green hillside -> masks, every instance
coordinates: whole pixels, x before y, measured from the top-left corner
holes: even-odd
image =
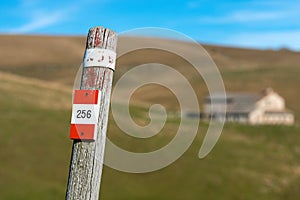
[[[223,133],[214,150],[202,161],[197,156],[208,124],[201,124],[198,135],[189,150],[177,161],[164,169],[148,174],[129,174],[116,171],[107,167],[104,168],[101,193],[101,199],[219,199],[271,199],[297,199],[300,191],[300,160],[299,135],[300,129],[298,125],[292,127],[276,126],[261,126],[257,127],[229,124],[225,126]],[[70,111],[69,106],[56,107],[50,103],[58,100],[67,105],[71,98],[70,93],[61,87],[53,86],[46,87],[31,79],[15,80],[16,76],[1,75],[0,84],[0,103],[1,107],[0,134],[1,141],[0,154],[1,165],[0,170],[0,184],[1,188],[0,199],[63,199],[67,182],[68,170],[71,148],[71,142],[68,138]],[[110,118],[108,134],[112,141],[123,147],[140,151],[146,151],[152,148],[154,144],[166,143],[172,139],[172,132],[176,132],[178,124],[173,122],[167,122],[167,128],[160,135],[143,142],[125,136]],[[133,106],[134,116],[139,116],[140,121],[146,121],[146,109]],[[53,99],[45,105],[43,95],[52,94]],[[12,89],[18,85],[22,86],[22,90]]]
[[[23,42],[21,48],[23,53],[27,49],[31,49],[31,56],[20,54],[21,59],[10,62],[6,60],[14,48],[6,53],[4,57],[0,54],[0,172],[0,199],[19,200],[27,199],[34,200],[42,200],[64,199],[67,182],[72,141],[68,140],[71,109],[71,102],[72,82],[81,59],[84,47],[84,38],[53,37],[39,37],[38,42],[30,46],[30,41],[38,39],[32,36],[19,36],[15,41]],[[300,192],[300,127],[298,123],[292,127],[282,126],[253,126],[230,124],[225,126],[220,139],[211,153],[203,160],[198,159],[198,152],[202,143],[208,124],[201,122],[197,137],[191,146],[183,156],[171,165],[158,171],[146,174],[132,174],[120,172],[108,167],[104,168],[100,196],[102,200],[120,199],[141,200],[156,199],[160,200],[170,199],[179,200],[183,199],[194,200],[202,199],[217,200],[252,199],[263,200],[295,200],[299,198]],[[220,67],[227,89],[234,91],[244,90],[257,92],[269,85],[286,99],[287,106],[295,112],[297,119],[300,114],[300,107],[297,101],[300,97],[298,92],[299,81],[298,77],[299,71],[298,60],[300,53],[287,51],[263,51],[206,46]],[[168,120],[164,129],[157,136],[144,140],[131,138],[121,133],[111,116],[109,122],[108,136],[113,142],[126,149],[143,152],[160,147],[171,140],[178,127],[178,120]],[[152,100],[141,90],[137,93],[131,109],[134,119],[141,124],[145,124],[149,121],[146,107],[141,104],[133,104],[142,102],[147,103],[158,100],[167,105],[171,94],[162,99],[157,95]],[[142,61],[128,59],[119,61],[120,71],[116,70],[115,78],[122,74],[130,62],[137,63]],[[64,58],[58,58],[56,49],[72,47],[72,52]],[[45,41],[49,47],[43,50],[48,52],[47,59],[39,58],[46,52],[39,53],[40,44],[46,45]],[[3,37],[8,41],[17,36],[0,36],[0,43],[5,44]],[[204,95],[206,91],[205,86],[199,85],[199,96]],[[6,45],[1,45],[0,50],[3,54]],[[158,95],[163,92],[157,89]]]
[[[288,108],[294,112],[296,116],[297,121],[300,116],[300,106],[298,102],[300,95],[297,88],[300,84],[299,74],[300,52],[294,52],[286,49],[278,50],[261,50],[203,45],[218,67],[222,75],[225,85],[226,91],[245,91],[257,93],[268,87],[272,87],[276,93],[277,92],[284,97]],[[75,76],[82,60],[85,46],[85,37],[21,36],[0,35],[0,71],[16,74],[22,76],[54,82],[72,86],[74,81]],[[159,62],[174,67],[190,79],[192,79],[195,73],[184,60],[167,53],[157,52],[151,52],[150,57],[148,51],[140,51],[133,54],[120,58],[117,62],[117,69],[115,73],[115,80],[123,74],[128,68],[151,61]],[[183,42],[149,38],[119,37],[118,50],[137,45],[146,43],[157,44],[185,49],[190,56],[196,58],[198,54],[189,43]],[[207,89],[204,82],[200,80],[202,78],[197,76],[194,86],[194,88],[202,104],[203,97],[207,94]],[[153,102],[159,100],[159,98],[148,97],[142,92],[134,98],[138,102]],[[164,100],[172,103],[173,95],[165,95]],[[165,92],[158,88],[156,95],[159,97]]]

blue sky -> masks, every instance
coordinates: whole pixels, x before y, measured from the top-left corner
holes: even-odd
[[[276,49],[284,47],[300,51],[300,1],[296,0],[249,0],[241,1],[227,0],[223,1],[211,0],[163,0],[157,1],[153,0],[149,1],[128,0],[124,1],[116,0],[54,0],[50,1],[34,0],[1,0],[0,15],[1,19],[0,24],[0,34],[35,34],[58,35],[86,35],[89,28],[98,25],[120,32],[136,28],[149,27],[159,27],[172,29],[185,34],[194,39],[203,43],[255,48],[274,48]]]

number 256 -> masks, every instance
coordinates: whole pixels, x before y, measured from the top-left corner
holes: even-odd
[[[84,118],[82,119],[87,118],[89,118],[87,119],[91,118],[91,110],[77,110],[77,113],[76,118]]]

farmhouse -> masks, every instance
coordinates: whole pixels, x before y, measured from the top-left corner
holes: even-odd
[[[292,125],[294,122],[294,116],[292,112],[288,111],[285,107],[285,100],[270,88],[266,88],[261,94],[243,93],[227,93],[225,99],[223,95],[216,93],[210,95],[205,98],[204,111],[206,116],[215,120],[225,119],[225,121],[229,122],[233,122],[253,124],[277,124]]]

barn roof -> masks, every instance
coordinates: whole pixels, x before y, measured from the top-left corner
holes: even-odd
[[[205,102],[208,103],[213,103],[214,105],[219,104],[225,104],[225,99],[227,104],[226,108],[226,112],[229,113],[248,113],[252,111],[255,107],[256,102],[263,97],[260,95],[249,93],[227,93],[225,98],[224,99],[224,94],[218,93],[214,93],[209,96],[205,96]]]

